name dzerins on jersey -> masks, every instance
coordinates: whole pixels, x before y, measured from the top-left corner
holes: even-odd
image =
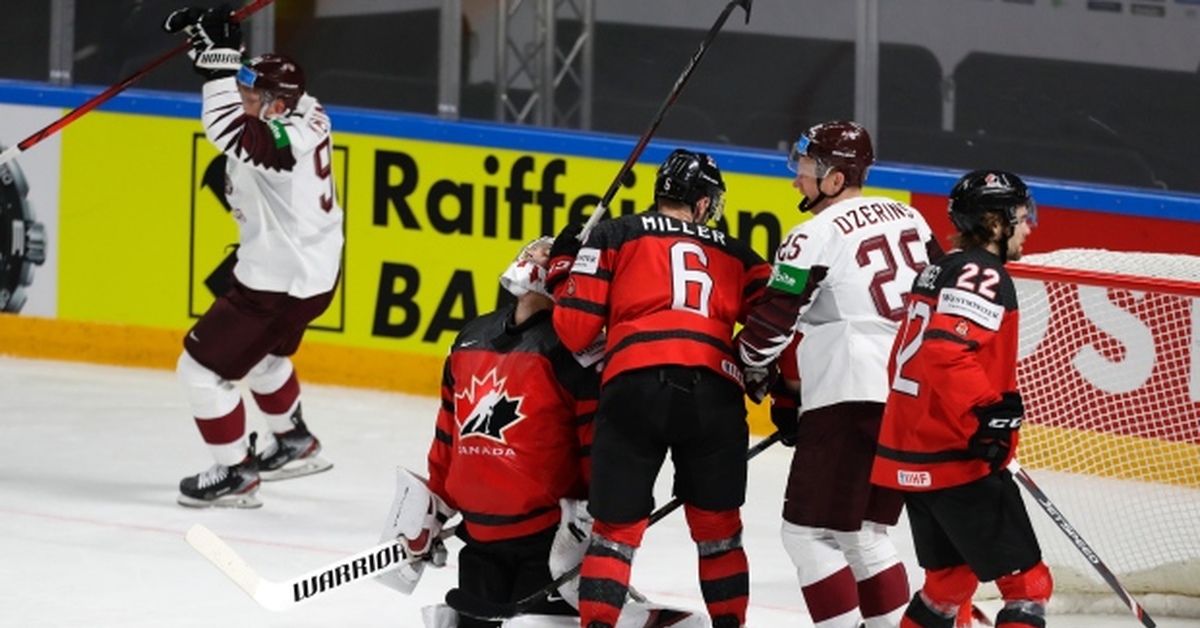
[[[833,223],[840,229],[843,234],[849,234],[858,229],[899,220],[907,220],[912,218],[911,209],[897,202],[875,202],[868,204],[861,205],[833,218]]]

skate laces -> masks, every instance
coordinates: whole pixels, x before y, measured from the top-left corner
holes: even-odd
[[[219,464],[214,465],[207,470],[198,475],[197,480],[198,488],[206,488],[217,484],[225,480],[229,474],[229,467]]]

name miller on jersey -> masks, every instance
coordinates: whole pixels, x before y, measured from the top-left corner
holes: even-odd
[[[645,230],[650,231],[669,233],[680,233],[716,243],[722,245],[726,245],[726,234],[721,231],[712,229],[706,226],[687,223],[668,218],[659,214],[650,213],[641,215],[642,226]]]
[[[909,208],[897,202],[884,202],[858,206],[834,218],[833,221],[844,234],[849,234],[857,229],[892,221],[911,219]]]

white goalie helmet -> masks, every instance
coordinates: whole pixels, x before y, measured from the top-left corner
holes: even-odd
[[[500,276],[501,286],[507,291],[515,296],[520,297],[531,292],[552,298],[551,294],[547,291],[544,284],[549,258],[549,252],[555,238],[548,236],[542,236],[524,245],[514,260]]]

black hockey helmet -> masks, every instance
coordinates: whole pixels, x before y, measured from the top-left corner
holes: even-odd
[[[720,219],[723,213],[725,185],[720,171],[712,157],[707,154],[680,149],[675,149],[658,169],[655,187],[655,200],[665,198],[686,204],[694,210],[697,202],[702,198],[710,198],[709,206],[705,215],[698,218],[697,222],[702,223]]]
[[[305,77],[302,68],[289,57],[281,54],[265,54],[247,61],[238,72],[237,77],[238,83],[249,88],[261,90],[271,99],[282,99],[289,112],[295,110],[300,98],[305,92]]]
[[[868,167],[875,161],[871,138],[866,129],[856,122],[839,120],[820,123],[804,131],[793,147],[789,157],[789,168],[794,172],[798,171],[800,158],[806,156],[818,162],[819,169],[817,178],[822,178],[834,169],[842,173],[846,179],[846,187],[861,187],[865,180]]]
[[[976,170],[963,175],[951,190],[949,198],[949,217],[958,231],[964,234],[976,233],[990,238],[985,217],[988,212],[999,212],[1009,224],[1015,226],[1017,222],[1017,209],[1024,205],[1028,211],[1027,221],[1036,225],[1036,204],[1026,184],[1014,173],[998,170]]]

